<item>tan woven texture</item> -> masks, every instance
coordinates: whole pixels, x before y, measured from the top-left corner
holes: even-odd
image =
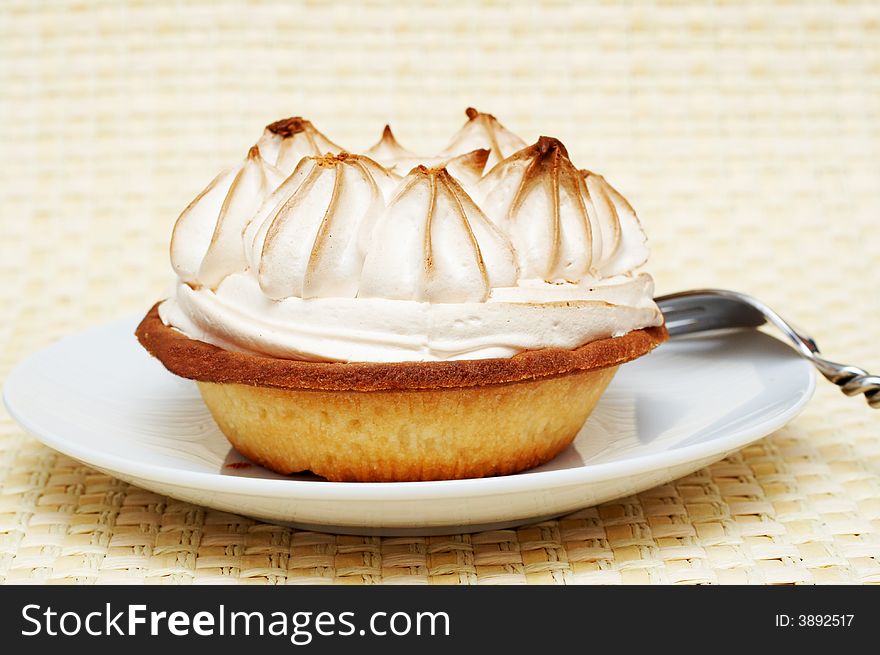
[[[389,120],[405,145],[422,150],[441,146],[462,121],[468,104],[492,112],[527,139],[546,133],[563,139],[578,164],[602,173],[633,201],[651,237],[658,290],[724,285],[756,294],[812,333],[829,356],[880,371],[880,5],[876,2],[531,2],[508,7],[496,2],[244,2],[37,2],[14,0],[0,7],[0,222],[0,379],[25,355],[69,332],[148,309],[171,281],[166,245],[175,216],[221,167],[239,159],[269,120],[301,113],[349,149],[369,145]],[[303,532],[228,515],[143,491],[58,455],[0,414],[0,582],[254,583],[880,583],[880,413],[821,382],[814,401],[793,424],[717,464],[670,484],[556,520],[519,529],[448,537],[365,538]]]

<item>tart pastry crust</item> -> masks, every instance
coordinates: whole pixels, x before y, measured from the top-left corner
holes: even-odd
[[[545,378],[617,366],[648,353],[667,339],[666,326],[649,327],[632,331],[623,336],[594,341],[572,350],[550,348],[522,352],[510,358],[386,363],[360,362],[344,363],[291,360],[225,350],[210,344],[192,339],[163,323],[159,316],[157,302],[135,330],[139,342],[171,372],[179,376],[203,382],[230,383],[281,389],[338,391],[422,390],[504,384]]]
[[[668,337],[664,326],[635,330],[622,337],[599,340],[573,350],[547,349],[524,352],[508,359],[457,360],[434,362],[372,363],[334,363],[287,360],[225,350],[191,338],[163,324],[154,305],[135,332],[142,345],[176,375],[196,380],[203,398],[218,425],[235,448],[250,459],[278,473],[287,474],[307,470],[333,481],[417,481],[469,478],[516,473],[550,460],[572,442],[621,364],[652,350]]]

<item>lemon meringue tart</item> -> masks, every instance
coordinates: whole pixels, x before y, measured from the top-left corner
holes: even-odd
[[[169,246],[177,283],[170,297],[154,305],[135,331],[140,343],[172,373],[194,380],[219,428],[242,455],[281,474],[309,471],[334,481],[407,481],[455,479],[514,473],[548,461],[572,442],[620,365],[647,353],[667,338],[662,315],[653,300],[653,280],[641,268],[649,257],[645,235],[631,206],[602,176],[575,167],[560,140],[542,136],[530,146],[491,116],[468,108],[466,125],[438,155],[422,157],[402,147],[387,126],[379,142],[361,154],[338,147],[304,118],[289,118],[269,125],[241,163],[217,176],[179,216]]]

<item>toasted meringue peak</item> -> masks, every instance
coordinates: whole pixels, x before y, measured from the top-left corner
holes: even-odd
[[[449,173],[467,186],[474,185],[481,177],[491,153],[488,149],[478,149],[458,155],[426,156],[420,156],[406,149],[397,141],[389,125],[385,125],[381,139],[365,153],[397,175],[403,176],[416,167],[420,165],[430,168],[446,168]]]
[[[258,276],[260,287],[268,297],[276,300],[291,297],[354,297],[358,290],[358,280],[372,226],[384,206],[384,196],[380,185],[390,187],[387,172],[367,157],[342,153],[337,155],[304,158],[290,177],[267,202],[268,210],[261,210],[262,224],[253,235],[253,253],[258,262]]]
[[[309,120],[297,116],[284,119],[272,123],[266,127],[263,134],[257,144],[266,160],[270,162],[286,175],[290,174],[303,157],[329,154],[337,154],[345,150],[333,142],[315,128]]]
[[[239,166],[223,173],[213,180],[181,214],[174,227],[170,250],[172,266],[181,280],[190,284],[214,287],[227,275],[247,268],[241,234],[262,202],[283,179],[283,175],[262,158],[258,146],[252,146],[244,162]]]
[[[601,176],[586,170],[581,170],[595,213],[596,222],[600,228],[603,245],[602,259],[596,269],[601,277],[609,277],[630,272],[646,263],[650,253],[647,243],[647,238],[636,213],[628,201]]]
[[[468,120],[465,124],[453,138],[451,142],[439,155],[448,156],[458,155],[478,149],[486,149],[490,151],[486,165],[488,170],[492,169],[496,164],[526,146],[526,142],[518,136],[504,127],[493,115],[481,112],[469,106],[466,110]]]
[[[487,215],[509,235],[517,254],[522,277],[556,281],[577,282],[586,277],[600,278],[630,272],[647,259],[647,248],[643,232],[630,205],[600,176],[578,170],[570,160],[565,146],[555,138],[543,136],[535,144],[521,150],[497,165],[480,183],[478,192]]]
[[[390,126],[386,124],[381,137],[379,141],[368,149],[365,154],[383,165],[392,165],[397,161],[401,159],[410,159],[417,158],[417,155],[406,149],[398,142],[393,133]]]
[[[556,139],[542,136],[535,144],[519,151],[496,166],[480,183],[483,200],[482,207],[491,220],[509,235],[518,257],[522,278],[541,278],[547,281],[577,281],[591,273],[592,262],[600,253],[601,240],[592,240],[592,227],[586,204],[586,185],[582,175],[569,159],[565,147]]]
[[[380,298],[441,303],[486,301],[492,287],[515,285],[517,273],[514,255],[506,238],[483,214],[452,175],[444,168],[429,168],[421,165],[414,168],[404,180],[399,191],[377,223],[373,233],[372,244],[364,262],[358,298]]]
[[[309,121],[298,116],[278,120],[266,126],[266,130],[283,138],[289,138],[299,133],[304,132],[308,129],[314,129]]]

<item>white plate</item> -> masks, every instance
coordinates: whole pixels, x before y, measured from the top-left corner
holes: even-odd
[[[209,507],[309,529],[362,534],[440,534],[501,528],[552,517],[653,487],[692,472],[781,427],[801,410],[814,391],[815,378],[812,367],[780,342],[760,332],[743,332],[673,341],[622,368],[572,446],[549,463],[518,475],[455,481],[396,483],[333,483],[308,475],[281,476],[248,462],[231,447],[215,425],[192,382],[175,377],[142,350],[133,335],[136,319],[110,323],[66,338],[29,357],[12,372],[5,385],[4,399],[12,416],[46,445],[100,470],[147,489]]]

